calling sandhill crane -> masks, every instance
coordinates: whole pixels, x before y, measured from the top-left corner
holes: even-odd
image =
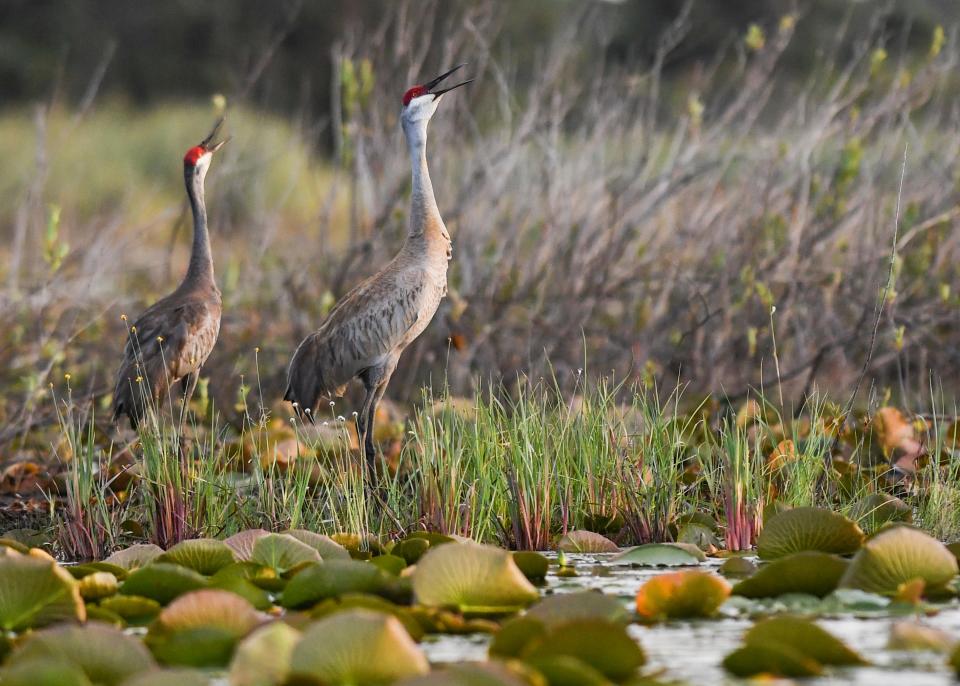
[[[307,336],[298,347],[289,366],[285,400],[290,401],[298,415],[312,421],[321,397],[342,396],[347,384],[355,378],[362,382],[366,396],[357,420],[371,484],[376,478],[376,456],[373,435],[375,412],[403,351],[429,324],[447,290],[447,264],[451,256],[451,240],[437,208],[426,159],[427,128],[443,94],[470,81],[439,90],[438,85],[464,65],[459,65],[426,84],[415,86],[405,93],[400,117],[412,164],[411,208],[408,235],[400,253],[378,273],[359,284],[338,302],[318,331]]]
[[[188,269],[182,282],[174,292],[157,302],[138,317],[130,328],[114,394],[114,420],[125,414],[135,430],[151,404],[157,408],[175,382],[181,381],[185,408],[189,402],[198,381],[200,369],[214,348],[219,332],[222,308],[220,292],[215,282],[205,203],[204,180],[213,155],[226,141],[212,142],[223,122],[222,116],[210,133],[200,144],[189,149],[184,158],[184,174],[186,189],[192,211],[194,227],[192,250]]]

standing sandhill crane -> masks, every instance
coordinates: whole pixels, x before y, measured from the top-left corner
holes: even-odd
[[[138,317],[130,328],[114,394],[114,421],[124,414],[128,417],[135,430],[152,402],[156,408],[175,382],[181,381],[185,409],[191,399],[199,377],[200,369],[214,348],[219,332],[222,308],[220,292],[215,282],[205,203],[204,180],[213,155],[226,141],[212,142],[223,122],[221,116],[210,133],[200,144],[189,149],[184,158],[184,175],[187,194],[192,208],[194,227],[192,250],[188,269],[180,286],[171,294],[157,302]]]
[[[376,479],[376,456],[373,438],[375,412],[404,349],[423,332],[432,319],[447,290],[447,264],[451,256],[451,240],[437,208],[426,160],[427,127],[444,93],[471,82],[467,81],[445,89],[436,89],[441,82],[464,65],[459,65],[426,84],[415,86],[405,93],[400,119],[412,162],[412,194],[408,236],[400,252],[379,272],[358,285],[339,301],[320,328],[302,341],[290,362],[284,399],[291,402],[296,413],[312,421],[321,397],[342,396],[347,384],[355,378],[362,382],[366,396],[357,419],[371,483]]]

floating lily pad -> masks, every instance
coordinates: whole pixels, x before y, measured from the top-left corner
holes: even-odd
[[[924,625],[914,621],[898,621],[891,625],[887,648],[891,650],[908,651],[932,651],[947,654],[957,645],[957,641],[949,633],[931,626]]]
[[[611,540],[600,534],[584,530],[576,530],[569,532],[560,538],[557,544],[557,550],[573,553],[615,553],[620,551],[619,547]]]
[[[23,555],[29,554],[30,546],[26,545],[20,541],[5,537],[0,538],[0,548],[4,548]]]
[[[160,603],[152,599],[140,596],[119,594],[100,601],[99,606],[104,609],[122,618],[126,623],[135,625],[147,623],[157,616],[162,609]]]
[[[304,631],[302,639],[293,650],[290,673],[293,680],[298,678],[314,682],[336,684],[388,684],[398,679],[428,673],[429,665],[425,657],[396,618],[390,615],[359,609],[336,613],[311,625]]]
[[[271,608],[272,604],[269,593],[252,582],[251,578],[257,573],[259,568],[249,563],[234,563],[221,569],[209,579],[209,588],[217,589],[231,592],[244,598],[259,610],[266,610]]]
[[[231,686],[271,686],[284,683],[288,675],[293,651],[301,636],[300,632],[283,622],[274,621],[254,631],[238,645],[230,665],[229,681]]]
[[[303,608],[311,606],[323,600],[347,593],[368,593],[392,599],[403,599],[403,587],[400,580],[371,564],[354,560],[333,560],[323,563],[311,563],[295,575],[286,586],[281,597],[281,604],[287,608]]]
[[[358,553],[381,554],[386,552],[378,539],[370,534],[363,536],[358,534],[348,533],[337,533],[330,537],[335,543],[346,549],[351,556]]]
[[[779,616],[758,622],[745,634],[744,642],[749,646],[755,643],[768,643],[773,642],[796,647],[805,656],[823,665],[838,666],[846,666],[867,664],[865,660],[841,641],[812,621],[790,616]]]
[[[659,575],[645,582],[638,592],[636,598],[636,610],[642,620],[652,622],[674,619],[699,618],[712,616],[730,594],[730,585],[721,578],[712,574],[696,571],[684,571]]]
[[[941,589],[958,574],[958,561],[943,544],[923,532],[907,527],[895,527],[878,534],[866,542],[854,558],[840,583],[841,587],[858,589],[883,595],[895,595],[902,584],[922,578],[928,590]]]
[[[850,515],[861,527],[865,531],[869,533],[876,531],[886,524],[892,522],[912,522],[913,509],[900,499],[886,493],[874,493],[856,502],[851,508]]]
[[[107,572],[113,575],[118,580],[124,580],[128,574],[127,570],[118,566],[102,562],[92,562],[84,564],[70,565],[65,568],[74,578],[80,580],[90,575],[100,572]]]
[[[85,600],[97,600],[117,594],[119,583],[116,577],[112,574],[108,572],[95,572],[82,578],[78,583],[79,592]]]
[[[750,598],[774,597],[789,593],[801,593],[823,598],[835,590],[848,567],[848,561],[834,555],[811,551],[793,554],[777,559],[763,566],[752,576],[737,583],[733,589],[733,594]]]
[[[543,582],[549,570],[549,560],[541,554],[534,551],[517,551],[512,553],[514,561],[518,567],[527,579],[535,583]]]
[[[145,566],[164,553],[163,549],[153,544],[136,544],[123,550],[118,551],[110,555],[104,562],[121,567],[129,571]]]
[[[408,565],[405,559],[392,554],[373,556],[369,561],[369,563],[390,574],[398,577]]]
[[[121,617],[115,613],[96,604],[91,602],[87,604],[86,608],[87,622],[96,622],[112,626],[121,629],[127,627],[127,622]]]
[[[64,660],[78,666],[91,682],[108,686],[115,686],[134,674],[156,668],[156,664],[141,641],[113,627],[102,624],[90,624],[86,626],[58,626],[30,634],[8,658],[7,665],[13,665],[41,660]]]
[[[430,547],[430,543],[427,539],[421,538],[409,538],[399,542],[391,551],[391,555],[398,556],[405,560],[406,564],[412,565],[416,563]]]
[[[285,574],[295,568],[308,563],[321,561],[321,557],[316,549],[287,534],[269,534],[256,540],[253,546],[251,562],[274,569],[280,574]]]
[[[556,655],[554,656],[542,657],[529,660],[529,664],[545,677],[549,686],[610,686],[611,682],[599,671],[575,657],[564,655]]]
[[[537,679],[537,674],[518,663],[509,666],[497,663],[484,663],[482,664],[452,664],[441,670],[436,670],[429,674],[407,678],[397,682],[394,686],[546,686],[542,678]]]
[[[321,558],[326,560],[339,559],[350,559],[350,553],[346,548],[338,543],[328,536],[301,529],[293,529],[283,532],[312,547],[320,554]]]
[[[507,658],[519,658],[530,643],[534,640],[546,635],[547,627],[541,620],[527,616],[519,616],[505,622],[500,629],[493,637],[488,649],[490,657]]]
[[[531,604],[539,598],[539,594],[519,569],[509,553],[496,547],[470,543],[457,545],[444,545],[432,548],[418,563],[412,577],[413,591],[417,602],[423,605],[453,607],[464,613],[512,612]]]
[[[70,574],[53,562],[28,555],[0,556],[0,630],[16,631],[32,627],[40,627],[57,621],[84,621],[86,613],[77,583]]]
[[[746,678],[766,674],[778,677],[799,678],[817,676],[823,673],[823,666],[793,647],[777,642],[754,641],[750,644],[737,649],[725,657],[722,664],[727,671],[736,676]]]
[[[754,574],[757,570],[757,565],[752,561],[742,557],[730,557],[721,565],[718,571],[722,575],[728,578],[745,578]]]
[[[645,566],[694,566],[700,563],[698,556],[685,548],[674,544],[657,543],[643,545],[628,549],[613,559],[611,564]]]
[[[634,674],[646,661],[645,655],[637,642],[632,639],[622,625],[600,620],[576,620],[561,625],[543,635],[532,639],[524,649],[522,656],[525,660],[534,661],[561,656],[574,657],[614,681],[622,681]]]
[[[397,605],[381,597],[362,593],[349,593],[336,598],[330,598],[314,606],[310,611],[310,616],[316,619],[320,619],[334,613],[352,609],[364,609],[392,615],[400,621],[406,630],[415,641],[419,641],[425,634],[425,629],[423,624],[411,608]]]
[[[767,523],[757,540],[757,548],[759,556],[764,559],[774,559],[794,553],[806,551],[816,551],[841,555],[851,554],[857,551],[863,543],[864,533],[856,523],[839,514],[826,509],[809,507],[799,507],[779,513]]]
[[[181,668],[159,669],[137,675],[124,682],[121,686],[209,686],[211,682],[209,673],[200,670]]]
[[[92,686],[92,683],[79,666],[65,659],[38,658],[30,661],[24,661],[14,665],[7,665],[0,669],[0,682],[6,686]]]
[[[697,546],[700,550],[707,551],[718,549],[721,545],[721,541],[710,527],[698,522],[690,522],[680,527],[677,536],[677,542],[684,543]]]
[[[250,529],[239,532],[229,537],[223,541],[234,553],[237,560],[243,562],[250,561],[252,557],[254,543],[260,538],[271,533],[261,528],[256,529]]]
[[[236,559],[233,550],[221,541],[209,538],[200,538],[180,542],[154,560],[156,562],[176,564],[193,570],[204,575],[211,575],[227,565],[234,563]]]
[[[537,620],[549,629],[574,620],[601,620],[614,623],[626,624],[630,619],[630,614],[623,602],[614,597],[591,591],[582,591],[571,593],[557,594],[545,597],[527,610],[524,617]]]
[[[200,667],[222,667],[229,662],[237,642],[262,622],[264,618],[244,599],[230,592],[208,589],[185,594],[166,607],[149,628],[146,643],[160,661],[166,664]]]
[[[169,603],[183,594],[206,587],[208,580],[204,576],[189,568],[169,563],[155,562],[138,569],[131,573],[120,589],[120,593],[127,595],[136,595],[152,599],[164,605]]]

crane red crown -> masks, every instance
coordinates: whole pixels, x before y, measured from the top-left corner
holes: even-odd
[[[184,164],[190,166],[195,166],[201,156],[205,154],[208,151],[202,146],[195,146],[188,150],[184,158]]]
[[[403,97],[403,105],[407,106],[413,98],[422,96],[428,94],[428,89],[422,85],[417,85],[408,90]]]

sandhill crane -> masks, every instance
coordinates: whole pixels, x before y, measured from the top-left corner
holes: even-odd
[[[185,409],[193,395],[201,368],[213,349],[219,332],[222,307],[220,292],[215,282],[205,203],[204,180],[213,155],[226,141],[212,142],[223,122],[222,116],[207,137],[199,144],[189,149],[184,158],[184,179],[193,217],[194,229],[191,257],[185,277],[177,289],[157,302],[138,317],[130,328],[114,393],[114,420],[125,414],[135,430],[151,402],[156,408],[175,382],[181,381]]]
[[[412,163],[412,188],[408,235],[400,252],[378,273],[359,284],[338,302],[320,328],[301,342],[289,364],[285,400],[291,402],[298,416],[314,421],[318,403],[322,397],[342,396],[347,384],[355,378],[362,382],[365,396],[357,423],[371,483],[376,480],[376,456],[373,438],[375,412],[403,351],[429,324],[447,290],[447,264],[451,256],[451,240],[437,208],[426,159],[427,126],[444,93],[471,82],[467,81],[439,90],[438,85],[464,65],[459,65],[426,84],[412,87],[404,95],[400,119]]]

